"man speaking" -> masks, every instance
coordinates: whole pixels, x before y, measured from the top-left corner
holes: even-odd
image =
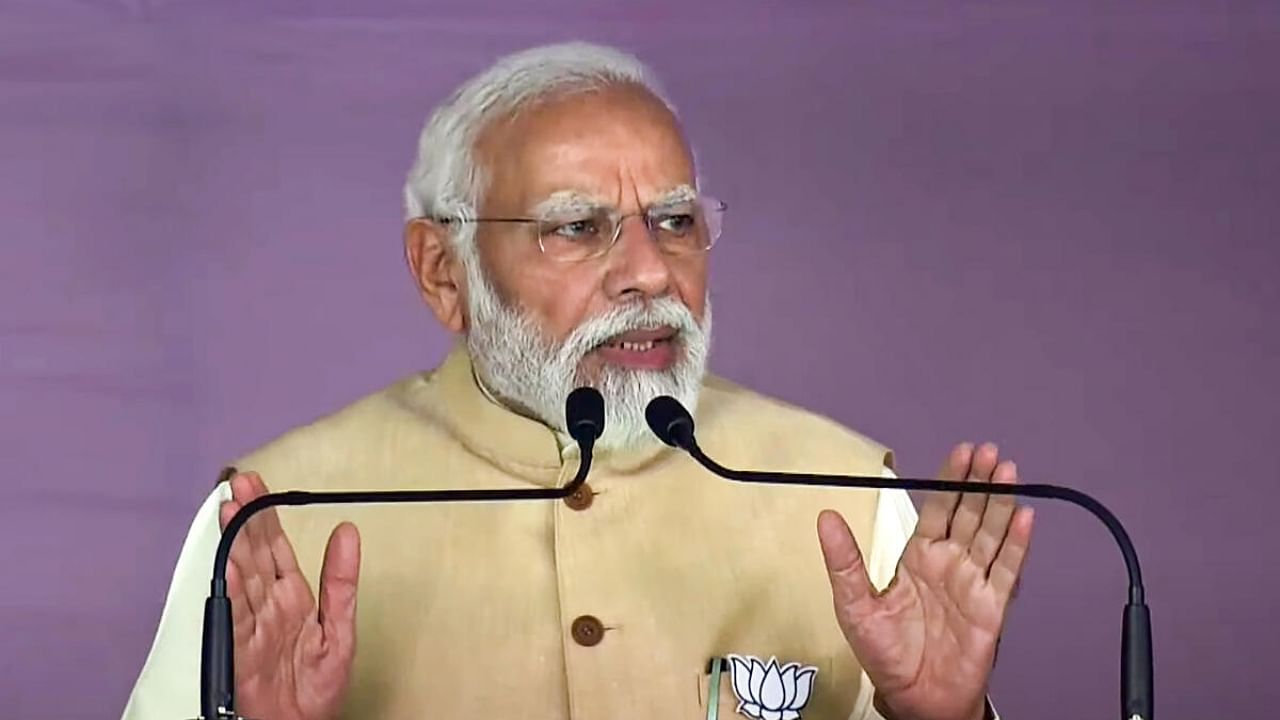
[[[1033,515],[1007,497],[936,494],[917,515],[904,492],[745,485],[722,481],[654,438],[643,420],[647,401],[665,393],[696,412],[700,443],[728,466],[866,475],[891,472],[887,449],[827,420],[705,374],[713,316],[707,286],[709,252],[721,237],[726,206],[702,192],[688,140],[648,70],[632,57],[604,47],[570,43],[509,55],[463,85],[429,118],[406,187],[405,256],[424,301],[460,342],[439,368],[413,375],[239,459],[198,513],[182,551],[155,641],[124,714],[127,720],[178,720],[197,716],[200,615],[219,527],[249,500],[271,490],[552,487],[565,484],[577,468],[577,450],[564,430],[564,399],[576,386],[595,386],[605,398],[606,424],[589,484],[563,502],[323,507],[255,517],[237,538],[227,573],[234,610],[237,710],[260,720],[519,718],[591,720],[729,717],[813,719],[978,720],[993,714],[985,699],[997,643],[1030,537]],[[961,444],[945,460],[942,477],[1013,484],[1018,470],[991,445]],[[727,658],[724,683],[707,673],[711,658]]]

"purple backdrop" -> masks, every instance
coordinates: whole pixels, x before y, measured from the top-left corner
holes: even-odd
[[[588,0],[454,2],[429,13],[408,0],[358,2],[24,1],[0,3],[0,446],[5,481],[0,534],[0,715],[21,720],[115,718],[147,650],[172,565],[191,514],[226,459],[442,356],[448,341],[418,302],[401,262],[399,188],[425,114],[457,82],[506,50],[580,36],[638,51],[665,77],[701,153],[709,188],[732,204],[728,235],[713,259],[719,340],[712,364],[722,374],[833,416],[896,447],[904,470],[930,473],[954,440],[993,438],[1018,459],[1027,479],[1072,484],[1104,498],[1128,524],[1144,560],[1155,625],[1161,717],[1271,717],[1277,700],[1275,514],[1280,350],[1279,228],[1280,12],[1275,5],[996,3],[846,9],[842,3],[714,1],[640,9]],[[996,669],[995,694],[1007,718],[1115,717],[1122,564],[1105,531],[1081,511],[1041,503],[1036,548]]]

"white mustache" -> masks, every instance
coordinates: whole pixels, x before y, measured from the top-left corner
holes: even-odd
[[[669,327],[675,329],[677,339],[700,332],[699,324],[687,306],[673,298],[665,297],[645,304],[635,303],[616,307],[579,325],[563,343],[561,349],[561,357],[578,359],[621,334],[632,331]]]

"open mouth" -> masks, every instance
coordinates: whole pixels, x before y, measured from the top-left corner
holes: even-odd
[[[629,331],[613,337],[597,347],[595,351],[606,363],[636,369],[663,370],[675,363],[678,334],[675,328],[667,327],[658,328]]]

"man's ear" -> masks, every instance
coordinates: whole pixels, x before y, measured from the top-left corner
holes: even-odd
[[[444,225],[429,219],[412,219],[405,226],[405,258],[422,297],[441,323],[451,332],[460,333],[466,329],[465,290],[465,272],[450,239],[448,228]]]

